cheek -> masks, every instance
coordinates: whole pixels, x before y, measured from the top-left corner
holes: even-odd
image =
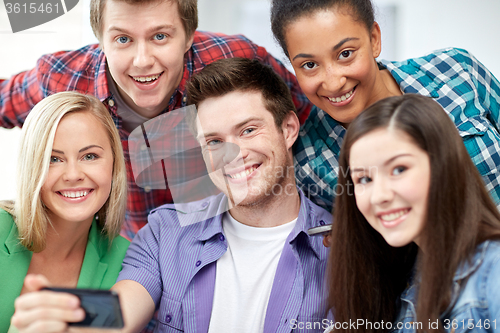
[[[370,197],[367,189],[366,186],[358,185],[357,184],[354,188],[354,193],[356,201],[356,204],[361,213],[362,213],[366,219],[370,209]]]
[[[313,76],[308,76],[299,74],[297,75],[296,75],[299,85],[304,93],[305,93],[308,98],[311,95],[315,95],[317,88],[318,84],[317,79]],[[294,68],[295,72],[298,73],[300,69]]]

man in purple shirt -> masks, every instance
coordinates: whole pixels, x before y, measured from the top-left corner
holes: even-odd
[[[323,245],[321,236],[308,236],[308,229],[330,223],[332,215],[314,204],[296,187],[293,166],[292,147],[297,137],[300,126],[288,88],[281,78],[269,67],[255,60],[232,58],[214,62],[193,77],[188,86],[189,104],[195,104],[198,110],[196,119],[192,120],[191,127],[200,144],[211,180],[222,193],[203,200],[186,204],[167,204],[153,210],[149,216],[147,225],[139,231],[129,248],[118,281],[113,288],[119,293],[126,326],[123,332],[138,332],[158,310],[158,322],[155,332],[273,332],[322,332],[331,323],[325,319],[326,309],[324,282],[328,250]],[[81,320],[67,294],[68,300],[59,299],[60,304],[68,304],[56,320],[75,321]]]

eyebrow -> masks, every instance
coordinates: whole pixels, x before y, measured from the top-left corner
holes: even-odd
[[[163,25],[159,25],[151,28],[147,30],[147,34],[157,31],[165,29],[169,29],[176,30],[176,29],[173,25],[167,24]],[[117,26],[112,26],[107,30],[110,31],[118,31],[124,33],[129,33],[129,31],[125,29],[121,28]]]
[[[401,157],[412,156],[414,155],[408,153],[404,153],[402,154],[401,154],[394,156],[385,162],[384,163],[383,165],[386,166],[395,160]],[[355,168],[350,170],[351,175],[352,173],[357,172],[361,172],[366,171],[367,168]]]
[[[79,150],[79,153],[83,152],[92,148],[99,148],[103,150],[104,150],[101,146],[97,145],[89,145]],[[52,149],[53,152],[58,153],[64,155],[64,152],[56,149]]]
[[[336,51],[340,48],[346,43],[353,40],[359,40],[359,38],[352,37],[348,37],[342,40],[334,46],[332,50],[335,51]],[[311,58],[315,57],[311,54],[304,53],[300,53],[296,55],[292,60],[293,61],[297,58]]]
[[[261,121],[262,119],[258,117],[251,117],[233,126],[233,128],[240,128],[244,126],[248,123],[252,121]],[[218,133],[216,132],[210,132],[210,133],[198,135],[197,139],[204,137],[206,138],[207,137],[217,136]]]

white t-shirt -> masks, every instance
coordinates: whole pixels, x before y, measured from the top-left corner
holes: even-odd
[[[225,213],[223,220],[223,228],[228,244],[228,250],[217,262],[214,297],[209,329],[209,333],[221,333],[225,332],[252,333],[263,332],[266,311],[277,267],[286,239],[294,227],[297,219],[278,227],[264,228],[250,227],[235,220],[229,213]]]

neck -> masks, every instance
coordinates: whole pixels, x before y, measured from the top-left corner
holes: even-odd
[[[273,227],[285,224],[297,218],[299,213],[301,203],[299,194],[296,188],[295,181],[290,181],[287,185],[282,187],[283,189],[279,195],[270,195],[260,202],[254,204],[242,206],[235,206],[229,210],[234,219],[246,225],[254,227]]]
[[[89,232],[92,223],[92,219],[80,223],[65,221],[61,221],[56,218],[51,218],[51,225],[48,226],[46,236],[46,248],[40,253],[55,259],[56,258],[63,260],[75,255],[79,255],[83,252],[84,254],[87,244]]]

